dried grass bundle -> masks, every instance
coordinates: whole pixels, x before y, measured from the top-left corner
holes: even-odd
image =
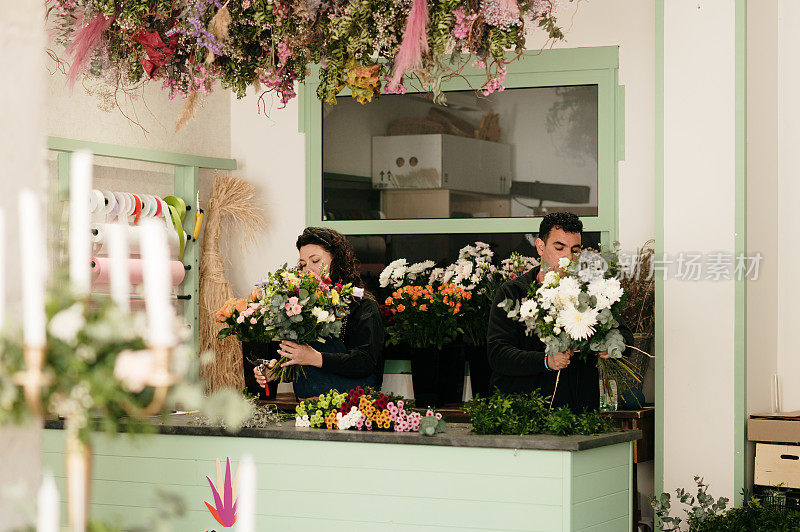
[[[233,336],[220,341],[215,337],[221,326],[214,320],[214,313],[234,294],[225,276],[224,262],[220,247],[223,221],[229,219],[235,234],[241,238],[240,244],[244,245],[255,241],[257,231],[264,226],[263,212],[254,202],[255,189],[252,185],[236,178],[225,175],[216,175],[212,193],[206,209],[203,250],[200,267],[200,335],[201,353],[212,349],[216,354],[215,361],[201,368],[201,375],[210,391],[229,386],[240,391],[244,386],[241,343]]]
[[[654,247],[654,240],[649,240],[638,250],[631,266],[632,275],[627,276],[620,282],[626,294],[626,302],[623,315],[627,325],[634,334],[654,335],[655,318],[654,314],[655,296],[655,278],[653,269]]]
[[[199,96],[197,92],[192,92],[187,98],[183,108],[175,126],[175,132],[179,131],[183,127],[194,117],[199,100]]]

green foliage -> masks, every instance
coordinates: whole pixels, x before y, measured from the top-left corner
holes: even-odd
[[[783,509],[762,499],[745,494],[745,502],[741,507],[727,508],[729,500],[723,497],[716,499],[708,494],[709,485],[705,483],[701,477],[695,475],[694,479],[698,492],[693,496],[681,487],[675,491],[678,500],[685,508],[686,519],[671,515],[672,507],[672,499],[670,493],[663,493],[650,499],[657,518],[661,521],[663,532],[750,532],[754,531],[765,532],[788,532],[800,530],[800,511]]]
[[[432,436],[438,433],[444,432],[446,425],[445,421],[442,419],[438,419],[434,416],[425,416],[422,417],[418,431],[425,436]]]
[[[495,394],[487,398],[478,396],[464,404],[464,411],[469,415],[474,431],[479,434],[505,434],[524,435],[546,433],[561,435],[583,434],[587,435],[608,432],[612,430],[611,422],[597,412],[588,412],[575,415],[567,406],[550,410],[547,403],[537,390],[529,394]]]

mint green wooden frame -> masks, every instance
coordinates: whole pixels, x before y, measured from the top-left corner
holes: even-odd
[[[507,88],[519,88],[589,84],[598,85],[598,217],[582,217],[585,231],[600,231],[602,243],[607,244],[618,238],[617,163],[624,158],[624,87],[618,85],[618,46],[532,51],[508,65]],[[532,232],[532,218],[430,219],[326,221],[322,218],[322,105],[317,98],[318,77],[313,74],[301,89],[299,99],[299,129],[305,133],[306,153],[306,225],[325,226],[347,234],[498,233]],[[485,81],[485,74],[478,70],[466,68],[463,77],[444,83],[443,90],[465,90],[481,86]]]
[[[70,158],[70,153],[82,149],[90,150],[94,155],[99,156],[171,165],[174,167],[174,193],[183,199],[191,209],[188,214],[196,216],[197,210],[196,200],[199,180],[199,168],[227,170],[237,170],[237,161],[232,159],[206,157],[130,147],[55,137],[47,137],[47,149],[57,152],[59,198],[68,197]],[[191,299],[184,301],[184,318],[194,331],[192,342],[193,351],[199,355],[199,265],[200,253],[198,242],[192,242],[186,249],[183,262],[192,268],[187,270],[182,284],[184,295],[190,295]],[[194,223],[185,225],[192,230]]]

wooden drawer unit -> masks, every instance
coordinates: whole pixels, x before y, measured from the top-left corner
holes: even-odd
[[[757,443],[755,457],[755,475],[754,484],[762,486],[781,486],[791,488],[800,488],[800,445],[795,445],[764,443]]]

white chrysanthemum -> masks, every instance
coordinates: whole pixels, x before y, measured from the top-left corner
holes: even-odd
[[[452,267],[448,267],[443,273],[441,279],[442,283],[446,283],[450,282],[450,281],[456,273],[456,272]]]
[[[571,262],[570,258],[564,257],[563,257],[558,260],[558,266],[561,268],[565,268],[569,266]]]
[[[595,331],[594,327],[597,323],[597,318],[598,310],[590,308],[583,312],[581,312],[573,306],[566,306],[559,314],[557,322],[567,333],[572,339],[578,341],[585,340],[592,336]]]
[[[562,301],[573,301],[577,299],[581,291],[581,287],[579,281],[573,277],[565,277],[560,280],[558,285],[555,289],[557,290],[559,297]]]
[[[445,272],[445,268],[434,268],[431,273],[429,279],[429,284],[433,284],[439,281],[443,278]]]
[[[624,292],[619,281],[613,277],[608,279],[598,279],[591,282],[586,290],[588,294],[596,297],[597,301],[596,307],[599,311],[610,307],[620,300]]]
[[[547,272],[544,276],[543,283],[545,286],[552,287],[557,285],[559,280],[559,276],[557,272],[552,270]]]
[[[405,259],[397,259],[388,265],[381,273],[379,277],[379,283],[381,287],[385,287],[389,285],[389,283],[393,281],[395,277],[395,270],[401,267],[405,269],[407,262]]]
[[[435,262],[431,260],[428,260],[421,262],[410,265],[407,270],[407,274],[411,279],[415,279],[421,274],[431,269],[435,266]]]
[[[534,317],[536,313],[537,308],[537,304],[535,300],[531,299],[524,299],[521,304],[519,313],[521,318],[526,320]]]

